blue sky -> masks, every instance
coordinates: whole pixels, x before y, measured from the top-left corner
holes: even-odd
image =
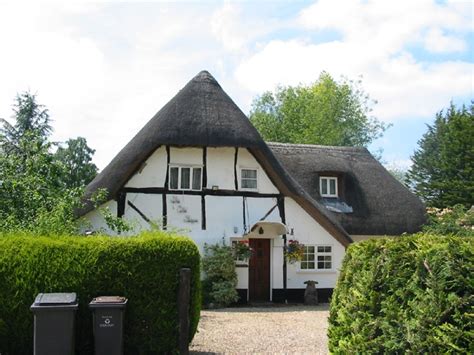
[[[457,104],[468,103],[474,98],[474,61],[473,4],[469,1],[391,1],[322,0],[318,1],[202,2],[102,2],[32,3],[0,2],[0,117],[9,118],[14,95],[27,89],[38,93],[39,101],[49,108],[55,130],[53,139],[63,141],[71,137],[84,136],[96,151],[95,162],[101,169],[164,104],[200,70],[208,69],[244,112],[248,113],[253,98],[278,84],[291,85],[313,82],[324,69],[336,78],[362,79],[362,87],[378,103],[372,107],[374,116],[393,125],[382,138],[372,144],[370,150],[384,149],[383,160],[390,165],[406,167],[418,141],[438,111],[448,106],[451,100]]]

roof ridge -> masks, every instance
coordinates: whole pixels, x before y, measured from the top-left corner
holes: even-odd
[[[310,144],[292,143],[270,142],[264,142],[268,145],[274,147],[283,147],[302,148],[300,149],[308,148],[313,149],[311,148],[320,149],[334,150],[349,151],[354,151],[361,152],[365,153],[368,152],[367,148],[363,147],[340,146],[332,146],[320,145]]]

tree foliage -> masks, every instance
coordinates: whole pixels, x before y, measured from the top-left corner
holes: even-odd
[[[418,195],[430,206],[441,208],[461,204],[469,208],[474,202],[474,101],[467,108],[464,104],[461,108],[456,108],[452,103],[446,111],[441,111],[437,114],[433,125],[428,125],[428,129],[418,143],[418,148],[412,157],[413,164],[407,175],[408,181]]]
[[[64,167],[65,171],[62,177],[64,185],[69,188],[74,187],[82,187],[87,185],[96,175],[98,170],[95,164],[92,163],[92,157],[95,152],[95,150],[89,147],[85,138],[81,137],[77,137],[76,139],[68,139],[65,144],[65,147],[59,147],[55,154],[56,158]]]
[[[97,168],[90,161],[94,151],[87,146],[85,139],[81,138],[67,141],[67,148],[61,148],[54,154],[55,144],[49,141],[49,136],[52,131],[48,110],[42,105],[38,104],[35,95],[27,92],[17,95],[13,108],[13,124],[1,119],[0,138],[0,231],[16,231],[21,230],[52,234],[74,233],[76,226],[73,214],[73,210],[78,206],[84,185],[92,178]]]
[[[339,82],[335,81],[328,73],[323,72],[315,83],[308,86],[300,85],[295,87],[289,86],[280,86],[273,92],[265,92],[254,100],[249,118],[265,140],[279,142],[347,146],[367,146],[375,139],[381,137],[389,126],[370,115],[372,101],[361,87],[361,82],[343,79]]]

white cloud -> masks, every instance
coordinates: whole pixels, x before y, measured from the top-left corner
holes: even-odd
[[[307,31],[334,30],[341,34],[341,39],[317,44],[297,39],[271,41],[240,64],[236,71],[236,79],[249,90],[256,93],[271,89],[278,83],[289,84],[308,83],[315,80],[321,71],[326,70],[336,77],[343,75],[353,78],[363,75],[363,86],[378,103],[373,112],[380,119],[392,122],[401,118],[430,116],[448,103],[454,97],[472,95],[474,66],[471,62],[455,61],[433,62],[417,60],[410,50],[410,46],[421,45],[432,51],[461,51],[466,49],[464,40],[455,34],[472,30],[471,19],[465,12],[465,7],[454,4],[437,4],[425,1],[395,2],[367,1],[336,1],[322,0],[301,11],[299,22]],[[454,33],[450,36],[443,34],[445,30]]]
[[[438,53],[453,52],[461,52],[465,51],[467,47],[466,42],[462,39],[453,36],[449,36],[444,34],[440,28],[434,28],[429,30],[424,40],[424,44],[426,49],[432,52]]]

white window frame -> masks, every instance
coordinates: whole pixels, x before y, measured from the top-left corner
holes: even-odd
[[[203,169],[202,165],[186,165],[174,164],[170,164],[169,167],[169,173],[168,171],[169,177],[168,184],[169,190],[174,191],[200,191],[202,190],[203,174]],[[182,174],[181,172],[183,168],[189,168],[190,170],[190,175],[189,188],[181,188],[181,180]],[[174,168],[178,168],[178,188],[171,188],[170,182],[171,178],[171,169]],[[199,169],[201,170],[200,181],[200,185],[199,189],[193,189],[193,175],[194,169]]]
[[[315,265],[314,269],[302,269],[301,266],[301,260],[298,264],[298,272],[309,273],[316,273],[333,272],[334,270],[334,246],[330,244],[320,244],[316,245],[305,245],[305,247],[314,247],[315,252],[314,253],[314,265]],[[331,258],[330,263],[331,261],[331,268],[325,268],[319,269],[318,266],[318,256],[330,256]],[[331,252],[318,252],[318,247],[329,247],[331,248]]]
[[[319,189],[320,187],[320,195],[323,197],[338,197],[338,179],[337,177],[327,176],[320,176],[319,180],[320,184]],[[335,181],[335,194],[331,194],[330,191],[330,181]],[[323,188],[322,190],[323,180],[327,180],[327,193],[325,194],[323,194]]]
[[[259,181],[259,169],[254,167],[240,167],[239,172],[239,188],[240,190],[253,191],[258,191]],[[256,187],[254,188],[246,188],[242,187],[242,171],[244,170],[254,170],[256,173]]]

